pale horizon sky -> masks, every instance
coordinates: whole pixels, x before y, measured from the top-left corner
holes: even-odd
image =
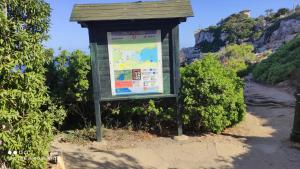
[[[194,44],[194,32],[200,28],[205,28],[211,25],[214,25],[224,18],[234,13],[247,9],[251,10],[252,17],[256,17],[265,14],[265,10],[268,9],[278,10],[280,8],[292,8],[294,3],[300,3],[300,0],[253,0],[249,1],[239,0],[191,0],[193,10],[195,17],[186,19],[188,21],[180,24],[180,47],[192,47]],[[69,21],[72,9],[74,4],[97,3],[133,2],[138,0],[69,0],[65,1],[51,0],[46,0],[46,2],[50,3],[52,9],[50,35],[51,39],[45,43],[46,47],[53,48],[56,52],[60,48],[72,51],[72,50],[79,49],[89,54],[89,47],[88,32],[86,28],[82,28],[78,23]]]

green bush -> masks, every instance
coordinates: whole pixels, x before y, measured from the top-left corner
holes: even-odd
[[[181,69],[182,83],[182,91],[184,111],[184,124],[191,126],[195,129],[217,133],[222,132],[225,128],[233,125],[241,121],[245,114],[245,107],[243,93],[243,81],[238,77],[234,71],[229,68],[225,68],[214,56],[209,55],[200,60],[199,60]]]
[[[68,115],[64,124],[61,128],[71,128],[86,127],[90,124],[89,119],[94,118],[94,112],[92,103],[93,101],[91,86],[91,74],[90,57],[83,52],[78,50],[71,52],[65,51],[67,50],[62,50],[58,56],[53,56],[53,51],[49,50],[49,55],[52,60],[47,66],[47,73],[46,75],[47,79],[46,83],[49,87],[50,91],[50,95],[52,99],[56,101],[56,104],[62,105],[66,110]],[[73,121],[76,120],[76,123]]]
[[[103,104],[102,108],[103,112],[102,117],[105,127],[110,128],[129,128],[135,130],[142,130],[150,132],[153,132],[161,134],[165,134],[175,128],[176,128],[176,114],[174,114],[173,106],[174,104],[174,99],[163,99],[149,100],[137,100],[117,102],[108,102]]]
[[[270,55],[267,59],[264,60],[255,67],[253,71],[253,75],[254,79],[260,82],[268,83],[271,84],[275,84],[284,80],[288,79],[289,76],[295,69],[300,67],[300,35],[293,40],[284,45],[280,48],[274,53]]]
[[[0,10],[0,109],[0,165],[5,165],[10,168],[19,169],[44,169],[47,161],[48,151],[52,137],[55,123],[60,123],[64,117],[64,110],[56,107],[52,102],[48,94],[48,89],[45,84],[45,69],[44,65],[50,60],[47,55],[42,43],[47,39],[47,35],[49,24],[50,6],[42,0],[27,0],[25,4],[23,0],[6,0],[8,11],[7,17]],[[11,154],[8,152],[17,152]]]
[[[233,44],[231,45],[226,46],[224,50],[219,52],[219,54],[221,58],[223,64],[227,67],[234,70],[240,77],[244,76],[248,74],[250,70],[249,70],[252,64],[256,59],[256,57],[254,53],[253,54],[254,48],[252,45],[248,44],[243,44],[239,45],[235,44]]]

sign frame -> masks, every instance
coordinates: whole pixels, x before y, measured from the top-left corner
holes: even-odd
[[[140,95],[159,94],[163,94],[163,80],[162,51],[161,34],[161,30],[143,30],[141,31],[127,31],[107,32],[107,33],[109,64],[112,96],[125,96]],[[145,49],[141,48],[142,51],[136,51],[140,46],[145,46],[154,47],[154,54],[151,47],[151,53],[144,54]],[[114,51],[117,51],[121,56],[123,62],[117,63],[114,58],[115,56]],[[122,75],[123,80],[117,80],[116,76],[118,75],[114,72],[124,72],[123,77]],[[138,78],[134,78],[135,73],[140,76]],[[151,59],[155,60],[157,61],[148,61]],[[126,91],[122,91],[122,89]]]
[[[89,32],[90,45],[93,80],[93,92],[95,107],[95,111],[97,130],[97,141],[102,141],[101,123],[101,103],[109,101],[136,100],[137,99],[170,99],[174,100],[174,113],[177,114],[178,131],[178,135],[182,135],[182,118],[180,100],[180,75],[179,70],[180,66],[179,55],[179,23],[183,21],[179,19],[160,19],[156,20],[147,20],[123,21],[87,22],[85,23],[88,28]],[[126,31],[142,31],[145,30],[161,30],[162,61],[163,69],[163,94],[143,94],[135,95],[113,96],[111,93],[111,86],[109,64],[109,54],[107,32]]]

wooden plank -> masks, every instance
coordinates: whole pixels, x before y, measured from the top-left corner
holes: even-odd
[[[177,26],[172,29],[172,49],[173,67],[174,75],[173,82],[175,86],[174,85],[174,90],[175,94],[177,94],[179,93],[180,83],[180,77],[179,70],[180,66],[179,59],[179,26]]]
[[[102,96],[101,101],[101,102],[106,101],[114,101],[127,100],[131,100],[148,99],[165,98],[176,98],[176,95],[172,94],[150,94],[152,95],[146,94],[148,95],[137,95],[129,96],[131,95],[123,96],[115,96],[107,98],[103,98]]]
[[[177,24],[172,30],[172,49],[173,59],[173,65],[174,79],[173,77],[174,89],[175,95],[177,95],[176,100],[176,104],[175,109],[177,116],[178,134],[179,136],[183,134],[183,127],[182,112],[182,108],[180,100],[180,88],[181,84],[180,79],[180,74],[179,70],[180,66],[179,57],[179,27]]]
[[[72,12],[70,20],[73,21],[80,21],[113,20],[140,19],[163,18],[184,18],[193,16],[191,5],[189,0],[175,0],[171,1],[152,2],[130,3],[106,4],[93,4],[79,5],[75,5]]]
[[[161,29],[172,29],[172,27],[179,23],[179,19],[178,18],[172,19],[167,18],[169,19],[160,19],[140,20],[134,20],[126,21],[128,20],[108,21],[96,21],[84,22],[86,26],[87,27],[95,29],[101,29],[101,31],[105,32],[124,31],[130,31],[147,30],[152,29],[150,30]],[[95,36],[94,38],[92,37],[93,39],[91,40],[95,40]],[[82,21],[81,24],[83,24]]]
[[[161,2],[153,2],[147,3],[149,2],[137,3],[121,3],[117,4],[113,3],[99,4],[77,4],[74,6],[74,10],[103,10],[126,9],[155,9],[159,8],[160,9],[173,8],[184,7],[188,8],[190,7],[190,3],[187,1],[185,2],[171,2],[173,3],[167,2],[169,3]]]
[[[99,17],[98,14],[97,14],[90,16],[86,15],[81,17],[72,18],[71,21],[95,21],[104,20],[102,21],[109,20],[125,20],[142,19],[148,19],[165,18],[182,18],[187,17],[183,14],[181,15],[177,15],[161,13],[156,15],[144,14],[146,15],[135,14],[137,15],[131,15],[125,12],[121,14],[119,14],[115,16],[110,15],[105,17],[106,16],[103,16]]]
[[[96,28],[95,30],[97,35],[97,49],[99,61],[99,65],[100,69],[99,69],[102,85],[101,84],[102,97],[111,97],[111,87],[110,72],[108,50],[107,45],[107,41],[106,32],[104,32]]]
[[[101,128],[102,124],[101,119],[101,114],[100,97],[101,99],[100,92],[100,82],[99,71],[97,61],[97,53],[96,51],[97,45],[93,43],[90,44],[91,49],[90,50],[91,55],[92,71],[93,87],[94,105],[95,110],[96,126],[96,137],[97,141],[101,141],[102,139],[102,135]]]
[[[129,6],[131,5],[115,7],[111,6],[96,6],[85,7],[81,6],[75,6],[73,10],[75,12],[91,12],[99,10],[101,10],[98,12],[109,11],[116,13],[120,11],[111,11],[114,10],[122,10],[124,11],[135,10],[132,12],[145,10],[149,11],[152,10],[154,11],[152,12],[161,10],[162,8],[165,10],[173,10],[179,8],[179,5],[167,6],[158,5],[156,6],[151,6],[149,5],[141,7],[137,6]],[[186,12],[190,12],[190,5],[185,4],[181,4],[180,6],[181,8],[180,12],[184,11]]]
[[[101,8],[89,9],[78,9],[74,8],[73,11],[72,15],[74,16],[75,15],[90,14],[97,13],[104,13],[119,14],[125,12],[135,13],[140,12],[141,15],[143,15],[145,11],[146,12],[153,14],[158,14],[162,12],[173,13],[175,16],[174,10],[180,10],[177,12],[182,13],[191,14],[191,10],[190,6],[183,6],[185,5],[178,7],[164,7],[162,10],[162,7],[157,7],[139,8],[133,8],[127,7],[123,8],[105,9]],[[114,10],[119,10],[117,11]]]
[[[169,41],[169,29],[162,29],[162,57],[163,63],[162,61],[163,71],[163,90],[165,94],[171,94],[171,89],[170,72],[170,62]]]

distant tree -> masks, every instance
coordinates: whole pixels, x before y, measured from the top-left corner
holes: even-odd
[[[230,42],[228,43],[240,43],[241,40],[247,39],[252,36],[253,30],[256,24],[255,20],[242,13],[238,13],[240,14],[234,14],[224,20],[223,24],[221,27],[223,32],[229,33],[228,34],[228,38],[226,39]]]
[[[273,11],[275,10],[271,9],[267,9],[266,11],[265,9],[266,16],[269,17],[273,15],[274,14]]]
[[[288,14],[289,13],[289,9],[287,8],[281,8],[275,13],[274,17],[277,17],[275,18]]]
[[[249,18],[250,16],[250,12],[252,11],[247,9],[242,11],[239,13],[247,15]]]

